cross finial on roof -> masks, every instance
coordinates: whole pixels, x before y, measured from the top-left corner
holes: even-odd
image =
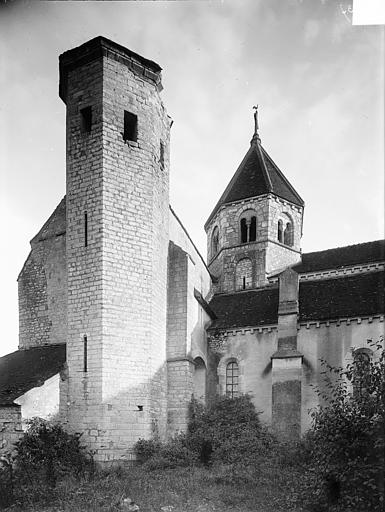
[[[253,106],[254,112],[254,124],[255,122],[254,134],[251,143],[255,142],[256,141],[260,142],[260,137],[258,132],[259,128],[258,119],[258,109],[259,105],[257,103],[257,106]]]

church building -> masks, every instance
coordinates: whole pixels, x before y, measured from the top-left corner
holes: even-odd
[[[320,359],[345,367],[360,352],[375,358],[366,340],[379,340],[384,331],[384,240],[302,254],[301,249],[304,201],[261,144],[257,113],[249,149],[204,226],[207,236],[207,260],[200,254],[169,202],[169,151],[171,122],[161,98],[161,66],[101,36],[59,56],[59,94],[66,107],[66,195],[31,242],[31,251],[19,275],[19,350],[0,358],[0,449],[9,449],[21,435],[28,419],[37,416],[62,421],[70,431],[79,431],[99,462],[133,459],[133,446],[138,439],[158,435],[163,439],[186,428],[188,405],[192,397],[207,403],[218,395],[236,396],[248,392],[260,416],[279,436],[295,440],[310,426],[309,410],[319,403],[314,386],[322,386]]]

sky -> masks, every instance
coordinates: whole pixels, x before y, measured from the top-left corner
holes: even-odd
[[[177,1],[95,2],[8,2],[0,4],[0,223],[2,246],[0,253],[2,334],[0,341],[0,356],[18,348],[17,277],[30,250],[29,242],[45,222],[65,193],[65,106],[58,96],[58,58],[60,54],[100,34],[158,63],[163,69],[163,101],[172,120],[170,202],[203,255],[206,256],[206,240],[203,225],[248,149],[253,132],[253,105],[259,104],[260,136],[264,147],[305,201],[302,251],[307,252],[384,238],[384,26],[352,26],[346,11],[351,2],[330,0],[253,0]]]

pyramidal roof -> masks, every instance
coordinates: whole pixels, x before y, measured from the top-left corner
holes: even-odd
[[[215,207],[205,224],[205,228],[222,205],[240,200],[259,196],[271,193],[299,206],[304,206],[304,202],[294,188],[285,177],[278,167],[262,146],[258,133],[258,122],[255,115],[255,132],[251,142],[251,146],[245,156],[237,170]]]

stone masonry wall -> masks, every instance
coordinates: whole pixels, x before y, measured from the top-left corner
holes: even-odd
[[[216,287],[215,292],[232,292],[236,290],[235,269],[239,260],[246,257],[251,258],[253,265],[252,287],[258,287],[267,284],[267,274],[300,260],[300,243],[302,232],[302,221],[303,209],[271,194],[223,205],[211,221],[207,229],[207,246],[209,266],[211,272],[220,279]],[[240,222],[243,212],[250,209],[254,211],[257,219],[256,238],[255,242],[241,244],[240,231]],[[291,218],[294,226],[294,243],[292,248],[278,242],[278,217],[283,214]],[[219,230],[219,250],[217,255],[212,254],[212,234],[216,226]]]
[[[208,271],[204,263],[175,214],[170,209],[170,238],[168,268],[168,299],[167,348],[168,383],[168,435],[185,430],[187,426],[187,419],[188,405],[194,390],[194,380],[197,376],[195,360],[198,356],[205,363],[204,375],[206,374],[207,358],[207,349],[206,328],[211,320],[195,297],[194,290],[199,291],[205,298],[209,292],[211,279]]]
[[[23,433],[21,422],[21,410],[20,406],[2,406],[0,409],[0,456],[4,453],[11,451],[14,443],[19,440]]]
[[[66,245],[65,230],[65,202],[62,201],[42,230],[31,242],[32,249],[18,278],[19,308],[19,348],[23,349],[46,344],[66,343],[67,319]]]
[[[166,423],[166,310],[168,223],[169,120],[160,99],[157,85],[127,67],[124,62],[108,55],[68,72],[67,110],[68,114],[67,143],[67,215],[69,286],[69,328],[68,361],[70,406],[69,413],[71,425],[76,428],[82,427],[86,434],[85,438],[97,453],[96,458],[100,461],[132,457],[132,446],[139,437],[149,437],[155,428],[164,436]],[[125,142],[122,135],[125,110],[138,116],[137,142]],[[78,109],[91,105],[93,110],[93,123],[90,134],[81,134]],[[86,210],[88,214],[88,247],[84,246],[83,218]],[[88,350],[88,370],[84,372],[84,347],[82,341],[86,333]],[[160,141],[164,146],[164,165],[160,160]]]

